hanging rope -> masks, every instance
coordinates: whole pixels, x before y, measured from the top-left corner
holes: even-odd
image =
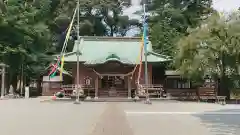
[[[137,82],[139,85],[139,82],[141,74],[142,60],[143,47],[144,47],[143,41],[143,37],[142,36],[141,48],[140,46],[140,51],[139,55],[137,59],[137,63],[138,63],[140,64],[136,64],[133,71],[131,78],[133,78],[133,76],[138,66],[139,66],[139,68]]]
[[[143,51],[144,43],[143,39],[144,41],[144,37],[142,37],[142,41],[141,48],[140,56],[139,69],[138,73],[137,84],[141,83],[140,82],[141,75],[142,67],[142,57]]]
[[[121,76],[125,76],[123,77],[128,76],[134,73],[133,72],[133,71],[127,73],[125,74],[121,74]],[[91,68],[93,71],[94,72],[99,76],[102,77],[103,75],[92,68]]]

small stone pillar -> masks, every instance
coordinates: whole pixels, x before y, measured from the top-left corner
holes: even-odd
[[[98,79],[100,78],[96,77],[95,80],[95,95],[94,99],[98,99]]]
[[[2,81],[1,84],[1,99],[5,98],[4,97],[5,91],[5,71],[6,65],[2,63],[0,63],[0,67],[2,67],[1,72],[1,78],[2,76],[1,81]]]
[[[25,88],[25,99],[28,99],[29,97],[29,87],[27,85]]]

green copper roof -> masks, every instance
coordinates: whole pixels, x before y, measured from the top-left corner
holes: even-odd
[[[95,60],[90,61],[86,61],[84,64],[90,65],[93,64],[101,64],[112,61],[116,61],[121,63],[124,64],[135,64],[135,61],[134,63],[126,58],[120,57],[115,54],[110,54],[110,55],[106,57],[108,58],[105,57],[99,58]]]
[[[76,51],[77,53],[77,45],[79,45],[79,49],[81,54],[79,58],[80,58],[80,62],[85,62],[85,64],[100,64],[112,60],[118,61],[127,64],[138,64],[139,60],[138,60],[140,53],[141,42],[141,38],[115,37],[99,37],[93,36],[91,37],[81,37],[81,38],[80,42],[76,41],[72,52],[66,54],[65,57],[65,61],[68,62],[76,62],[77,60]],[[149,53],[148,56],[148,62],[160,62],[169,61],[169,59],[156,53]],[[152,49],[152,45],[150,41],[148,44],[148,52],[153,52]],[[144,62],[144,57],[143,60]]]

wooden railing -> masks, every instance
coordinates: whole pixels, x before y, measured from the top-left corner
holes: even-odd
[[[160,84],[154,84],[144,85],[145,84],[141,85],[143,89],[154,90],[162,90],[163,88],[164,87]]]
[[[68,91],[72,91],[76,89],[78,85],[76,84],[69,84],[67,85],[63,85],[61,86],[62,90]],[[78,86],[81,87],[83,89],[94,89],[94,87],[87,85],[82,85]]]
[[[182,100],[196,100],[198,99],[197,90],[196,88],[187,88],[171,89],[167,88],[166,91],[170,97],[171,96],[172,98],[176,98]]]
[[[65,94],[65,95],[70,96],[73,94],[73,90],[75,90],[76,89],[78,85],[76,84],[70,84],[66,85],[62,85],[61,87]],[[84,91],[85,94],[88,95],[90,94],[91,96],[93,92],[92,92],[94,88],[94,87],[87,85],[80,85],[80,86]]]
[[[150,96],[157,96],[159,98],[161,97],[164,90],[162,85],[160,84],[148,84],[150,85],[139,84],[138,87],[138,95],[141,96],[146,96],[148,94]]]

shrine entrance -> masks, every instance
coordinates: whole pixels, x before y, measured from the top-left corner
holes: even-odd
[[[119,76],[104,76],[102,80],[102,87],[108,89],[113,88],[120,89],[124,89],[124,85],[125,81],[124,83],[124,78],[122,78]]]
[[[117,58],[115,59],[116,56],[114,54],[114,58],[113,60],[113,55],[110,55],[109,58],[103,59],[104,62],[97,64],[88,65],[88,67],[91,67],[96,75],[99,77],[97,85],[98,90],[96,92],[95,90],[95,95],[97,95],[101,98],[102,97],[122,97],[131,98],[131,89],[132,91],[131,82],[132,80],[130,79],[132,75],[133,70],[135,65],[129,64],[124,64],[125,61],[117,60],[120,58]],[[93,62],[96,63],[98,62]]]
[[[125,84],[126,82],[124,81],[124,77],[118,76],[103,76],[101,83],[102,83],[102,89],[106,92],[107,92],[109,97],[123,96],[127,96],[127,90],[125,88]],[[126,94],[123,93],[125,92]]]

